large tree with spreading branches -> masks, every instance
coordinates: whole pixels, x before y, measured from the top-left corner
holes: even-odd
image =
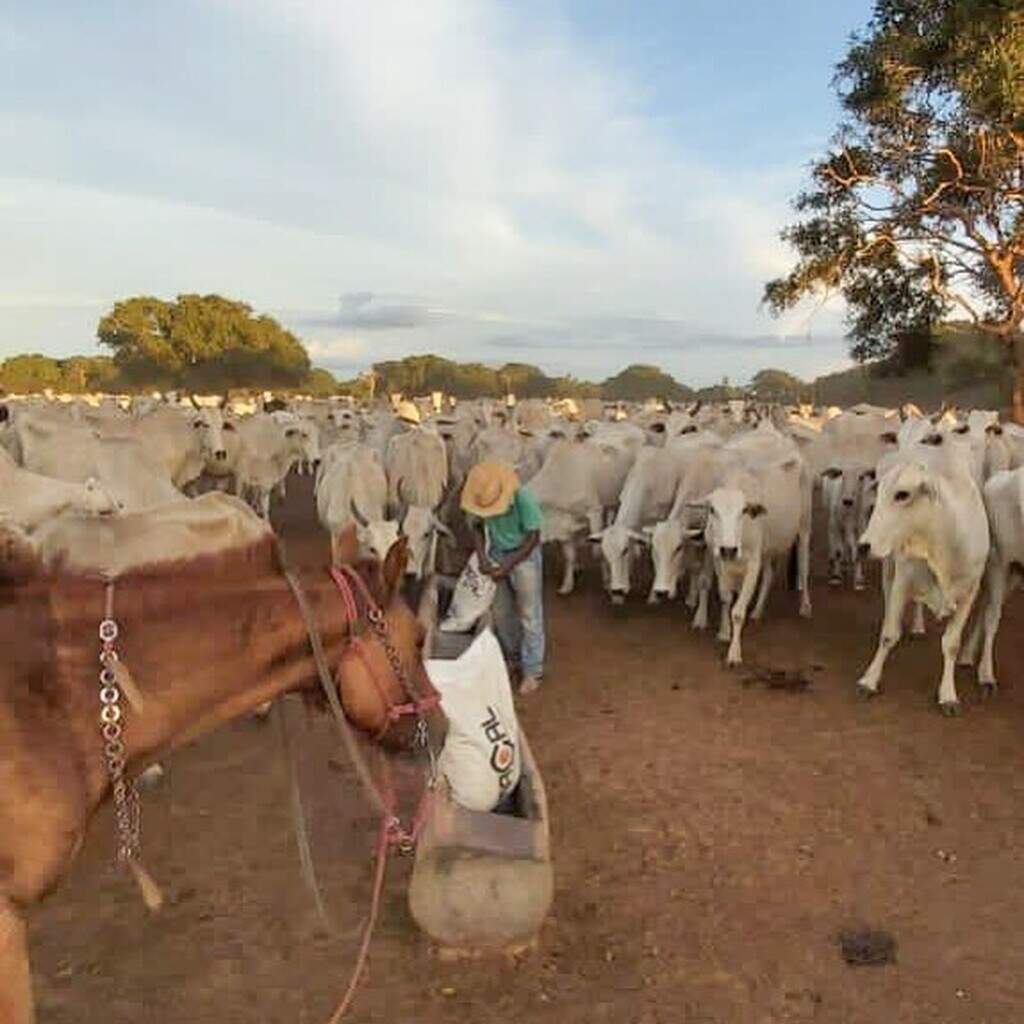
[[[840,293],[847,305],[853,356],[862,360],[890,355],[899,337],[927,331],[944,318],[967,318],[1001,347],[1014,371],[1014,414],[1024,423],[1024,8],[1019,0],[877,0],[867,31],[855,37],[833,80],[845,114],[827,154],[813,165],[811,185],[794,200],[800,219],[782,233],[798,258],[790,274],[765,285],[765,301],[778,314],[811,294]]]

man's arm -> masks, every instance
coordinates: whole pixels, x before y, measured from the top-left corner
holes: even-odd
[[[500,579],[510,574],[515,567],[530,556],[540,543],[540,530],[534,530],[527,533],[521,545],[489,570],[483,570],[494,579]]]

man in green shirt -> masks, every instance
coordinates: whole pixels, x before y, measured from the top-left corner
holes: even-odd
[[[516,472],[509,466],[493,460],[477,464],[468,474],[461,496],[461,505],[473,527],[474,544],[482,570],[499,584],[493,608],[496,631],[508,661],[522,670],[519,693],[531,693],[539,688],[544,673],[545,635],[543,608],[543,565],[540,533],[543,522],[543,512],[529,489],[521,487]]]

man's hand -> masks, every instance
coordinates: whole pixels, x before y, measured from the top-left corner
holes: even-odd
[[[506,565],[501,562],[489,562],[481,569],[484,573],[496,582],[506,577],[509,571]]]

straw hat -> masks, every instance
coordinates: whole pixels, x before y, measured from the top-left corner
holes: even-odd
[[[486,461],[478,464],[470,470],[463,488],[461,498],[461,506],[464,511],[482,518],[490,518],[504,514],[509,508],[519,487],[519,480],[515,471],[508,465],[494,461]]]
[[[395,413],[397,418],[407,423],[414,425],[418,425],[422,422],[418,407],[411,401],[405,400],[398,403]]]

